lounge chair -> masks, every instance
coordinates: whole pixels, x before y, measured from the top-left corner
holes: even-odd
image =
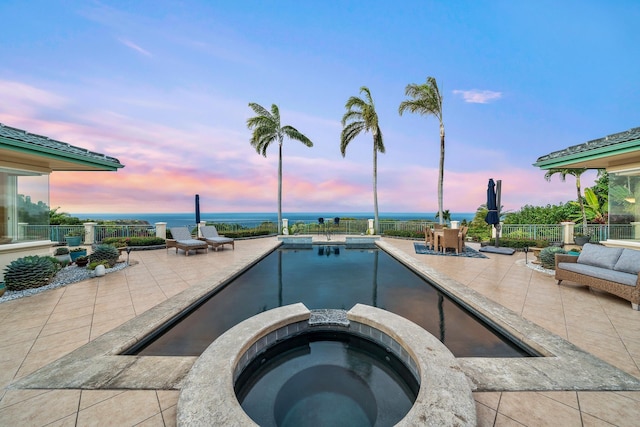
[[[215,226],[210,225],[200,227],[200,231],[203,237],[201,239],[205,241],[209,245],[211,245],[213,249],[217,250],[219,246],[224,249],[224,244],[230,244],[232,247],[232,249],[235,249],[234,244],[234,240],[235,239],[219,235]]]
[[[191,236],[191,233],[187,227],[172,227],[170,229],[173,239],[167,239],[167,250],[171,247],[175,247],[177,253],[179,249],[183,250],[186,256],[189,256],[189,251],[194,250],[203,249],[208,252],[208,243],[201,240],[195,239]]]

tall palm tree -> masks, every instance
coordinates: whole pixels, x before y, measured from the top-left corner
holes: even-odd
[[[440,156],[439,167],[438,190],[438,216],[440,225],[444,223],[443,206],[443,181],[444,169],[445,147],[445,131],[442,114],[442,97],[438,88],[435,77],[427,77],[426,83],[420,85],[416,84],[410,84],[405,87],[405,95],[412,98],[401,102],[398,111],[401,116],[407,110],[412,113],[417,113],[421,115],[433,115],[439,120],[440,136]]]
[[[581,192],[581,185],[580,176],[588,169],[584,168],[572,168],[574,169],[566,168],[567,169],[559,168],[552,168],[547,171],[544,176],[545,180],[550,181],[552,176],[556,174],[560,174],[561,181],[565,181],[567,175],[573,175],[576,179],[576,184],[577,198],[582,216],[583,224],[583,232],[586,236],[587,232],[587,220],[586,213]]]
[[[290,139],[299,141],[308,147],[313,147],[312,141],[292,126],[281,126],[279,110],[276,104],[272,104],[270,113],[263,107],[256,103],[249,103],[249,106],[257,115],[248,119],[247,124],[248,129],[253,131],[250,143],[256,150],[260,154],[266,157],[266,151],[270,144],[274,141],[278,143],[279,155],[278,178],[278,234],[282,233],[282,147],[285,135]]]
[[[358,135],[362,132],[371,132],[373,137],[373,183],[374,205],[374,231],[377,235],[379,228],[378,204],[377,195],[377,152],[384,153],[385,149],[383,142],[383,137],[379,126],[379,122],[374,103],[370,91],[367,87],[363,86],[360,89],[360,93],[364,97],[351,96],[347,101],[345,105],[346,111],[342,118],[342,127],[340,149],[342,156],[345,157],[346,149],[349,143]]]

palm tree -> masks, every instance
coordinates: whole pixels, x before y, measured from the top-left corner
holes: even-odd
[[[442,114],[442,97],[438,88],[435,77],[428,77],[426,83],[420,85],[416,84],[410,84],[405,87],[405,95],[412,98],[401,102],[398,112],[401,116],[407,110],[412,113],[418,113],[422,115],[433,115],[439,120],[440,138],[440,156],[439,167],[438,190],[438,216],[440,225],[444,223],[443,206],[443,182],[444,168],[445,146],[445,131]]]
[[[544,176],[545,180],[550,181],[552,176],[556,174],[560,174],[561,181],[565,181],[567,175],[573,175],[576,179],[576,184],[577,198],[582,216],[583,224],[583,232],[586,236],[587,232],[587,220],[586,213],[581,193],[581,187],[580,176],[588,169],[584,168],[578,168],[572,169],[552,168],[547,171]]]
[[[279,110],[276,104],[272,104],[270,113],[263,107],[256,103],[249,103],[249,106],[257,115],[248,119],[247,124],[248,129],[253,131],[250,143],[256,150],[260,154],[266,157],[266,151],[270,144],[275,141],[278,143],[279,155],[278,178],[278,234],[282,233],[282,148],[284,137],[301,142],[308,147],[313,147],[312,141],[292,126],[281,126]]]
[[[379,222],[378,211],[377,188],[377,152],[384,153],[385,149],[383,142],[383,137],[379,125],[378,117],[370,91],[367,87],[362,86],[359,93],[364,95],[364,99],[356,96],[351,96],[347,101],[345,105],[346,111],[342,118],[342,126],[340,150],[343,157],[345,157],[346,148],[351,141],[363,131],[372,133],[373,139],[373,183],[374,205],[374,231],[377,235]]]

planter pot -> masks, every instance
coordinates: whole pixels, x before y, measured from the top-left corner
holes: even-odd
[[[0,296],[1,298],[4,294],[6,290],[6,286],[5,286],[4,282],[0,282]]]
[[[87,253],[86,248],[85,250],[79,251],[71,251],[70,253],[71,261],[74,262],[75,262],[78,257],[87,255]]]
[[[574,238],[574,243],[579,246],[582,246],[590,241],[590,236],[577,236],[575,237]]]
[[[59,260],[62,263],[71,263],[72,261],[70,254],[65,254],[61,255],[55,255],[55,258]]]
[[[65,236],[65,239],[69,247],[79,246],[81,244],[82,236]]]
[[[105,275],[106,273],[105,269],[106,270],[104,265],[97,265],[95,269],[95,276],[100,277]]]
[[[88,259],[76,259],[75,262],[76,266],[79,267],[84,267],[88,265],[89,261]]]

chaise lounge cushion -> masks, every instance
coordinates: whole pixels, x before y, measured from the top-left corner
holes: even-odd
[[[608,269],[613,269],[623,250],[622,248],[613,248],[595,244],[585,244],[578,258],[577,263]]]
[[[614,266],[614,270],[631,274],[639,275],[640,271],[640,251],[626,248],[624,248],[618,260]]]

